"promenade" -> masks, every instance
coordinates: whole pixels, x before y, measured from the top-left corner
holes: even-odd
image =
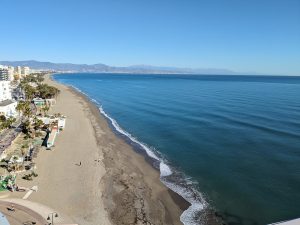
[[[20,123],[21,122],[18,122],[14,124],[14,127],[16,128],[12,128],[2,131],[0,135],[0,155],[8,148],[19,134],[21,132]]]

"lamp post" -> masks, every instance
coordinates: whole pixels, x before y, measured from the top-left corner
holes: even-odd
[[[48,214],[47,220],[48,222],[51,218],[51,223],[48,225],[54,225],[54,221],[53,223],[54,219],[54,217],[57,218],[58,216],[57,212],[52,212]]]

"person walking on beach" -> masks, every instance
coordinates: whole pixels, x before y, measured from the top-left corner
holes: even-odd
[[[12,204],[10,209],[13,213],[15,210],[14,205]]]

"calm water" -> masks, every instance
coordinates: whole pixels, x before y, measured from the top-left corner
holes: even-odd
[[[63,83],[76,87],[101,104],[104,111],[120,125],[125,130],[138,140],[151,147],[156,155],[163,159],[178,177],[184,177],[186,184],[179,179],[182,186],[193,186],[201,193],[205,200],[199,200],[206,206],[213,207],[222,214],[229,224],[263,224],[300,217],[300,77],[214,76],[157,75],[118,75],[96,74],[72,74],[70,75],[55,75],[55,79]],[[193,224],[187,215],[183,220],[187,223]],[[172,180],[175,188],[176,180],[173,176]],[[189,191],[182,189],[181,194]]]

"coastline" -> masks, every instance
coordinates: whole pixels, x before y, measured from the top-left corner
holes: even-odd
[[[86,115],[94,132],[94,139],[102,155],[102,158],[93,160],[95,164],[99,163],[104,165],[105,171],[99,185],[102,192],[101,196],[104,208],[107,213],[112,224],[141,224],[145,223],[152,224],[182,224],[180,220],[180,215],[190,205],[183,198],[165,186],[160,180],[160,173],[150,165],[141,154],[136,153],[133,148],[120,137],[113,132],[106,118],[100,112],[97,106],[85,96],[72,88],[60,84],[53,80],[46,80],[61,89],[61,95],[65,92],[70,92],[80,105],[81,104]],[[65,112],[62,113],[68,116]]]

